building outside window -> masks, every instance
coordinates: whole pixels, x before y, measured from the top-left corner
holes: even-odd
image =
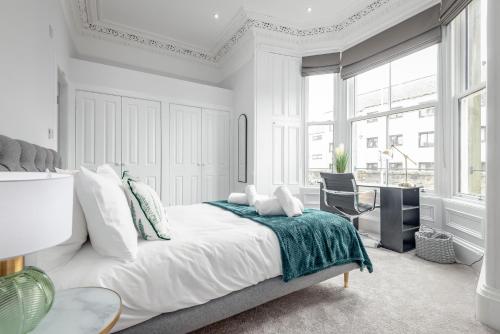
[[[434,163],[432,162],[419,162],[418,166],[419,170],[434,170]]]
[[[451,31],[453,44],[452,49],[454,53],[453,58],[457,66],[455,66],[454,98],[458,107],[455,111],[458,115],[457,136],[458,155],[455,160],[459,170],[456,191],[459,195],[472,196],[480,198],[485,195],[486,161],[486,64],[487,57],[486,34],[486,0],[473,0],[459,16],[452,22]]]
[[[419,147],[423,148],[434,147],[434,132],[420,132],[419,135]]]
[[[395,170],[399,169],[403,169],[403,163],[401,162],[397,162],[395,163],[391,163],[389,164],[389,168],[392,170],[397,169]]]
[[[367,148],[377,148],[378,146],[378,137],[370,137],[372,138],[367,138]]]
[[[401,134],[397,135],[393,135],[389,136],[389,145],[400,146],[404,145],[403,144],[403,135]]]
[[[435,116],[437,105],[437,81],[438,47],[434,45],[365,72],[347,80],[348,120],[351,126],[351,147],[352,169],[359,184],[383,184],[388,183],[394,185],[404,181],[404,159],[398,152],[394,152],[393,158],[388,161],[382,154],[383,150],[390,147],[392,143],[416,161],[416,165],[408,162],[409,181],[428,189],[434,189],[434,169],[419,169],[419,162],[434,162],[434,144]],[[427,146],[421,147],[419,133],[427,133]],[[371,148],[368,139],[378,137],[376,149]],[[378,161],[377,171],[367,168],[367,163]],[[403,168],[392,169],[389,164],[402,164]],[[404,132],[404,140],[399,136]]]
[[[366,163],[366,169],[371,170],[377,170],[378,168],[378,163]]]
[[[434,108],[426,108],[428,109],[423,109],[419,111],[419,116],[420,118],[429,117],[434,117],[435,113],[434,112]]]
[[[305,89],[306,121],[305,125],[307,137],[306,154],[306,170],[305,181],[306,185],[317,185],[320,179],[320,172],[332,172],[334,155],[334,114],[333,110],[334,106],[334,74],[324,74],[306,77],[305,82]]]

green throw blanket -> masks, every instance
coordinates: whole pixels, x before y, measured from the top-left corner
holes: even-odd
[[[231,204],[226,201],[215,201],[207,203],[229,211],[241,217],[253,220],[270,228],[276,235],[279,241],[281,251],[283,275],[283,280],[286,282],[298,277],[314,273],[329,267],[353,262],[359,264],[361,271],[366,267],[371,274],[373,267],[358,233],[352,224],[346,219],[338,215],[314,209],[305,209],[303,215],[291,218],[284,216],[260,216],[254,208],[245,205]]]

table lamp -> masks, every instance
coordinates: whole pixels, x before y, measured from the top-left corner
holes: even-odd
[[[392,146],[390,148],[383,151],[381,153],[389,158],[393,158],[393,149],[400,153],[404,158],[405,160],[405,182],[399,183],[398,185],[402,187],[414,187],[414,184],[408,182],[408,160],[415,164],[416,166],[416,162],[413,160],[406,154],[399,149],[394,145],[390,145]]]
[[[0,172],[0,333],[26,333],[34,329],[49,310],[52,305],[55,292],[53,283],[43,271],[35,267],[24,267],[24,255],[54,246],[68,239],[72,234],[73,177],[69,175],[46,173],[14,172]]]

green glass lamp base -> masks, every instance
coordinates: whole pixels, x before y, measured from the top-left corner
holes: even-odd
[[[54,299],[55,291],[53,283],[47,275],[41,270],[35,267],[25,267],[23,270],[6,276],[0,276],[0,333],[24,334],[34,329],[51,308]]]

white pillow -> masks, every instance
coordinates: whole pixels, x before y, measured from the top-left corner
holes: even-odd
[[[137,233],[134,227],[129,207],[124,193],[122,189],[112,181],[107,178],[94,173],[81,166],[81,171],[76,179],[77,185],[77,193],[85,215],[90,238],[93,247],[100,255],[120,258],[126,260],[132,260],[136,258],[137,252]]]
[[[141,237],[146,240],[170,240],[171,236],[168,226],[168,221],[165,209],[159,197],[154,189],[145,183],[139,181],[124,173],[123,182],[124,189],[128,199],[131,211],[133,221],[138,232]]]
[[[112,181],[119,186],[122,187],[122,182],[120,177],[116,172],[110,165],[106,164],[100,166],[98,166],[96,171],[98,175],[105,177],[110,180]]]
[[[64,170],[56,168],[57,173],[72,175],[75,177],[74,186],[73,201],[72,234],[70,238],[62,243],[53,247],[48,248],[29,255],[26,258],[27,265],[32,265],[40,268],[44,270],[49,271],[67,263],[78,251],[88,238],[87,225],[84,214],[76,193],[76,175],[80,172],[77,170]]]

